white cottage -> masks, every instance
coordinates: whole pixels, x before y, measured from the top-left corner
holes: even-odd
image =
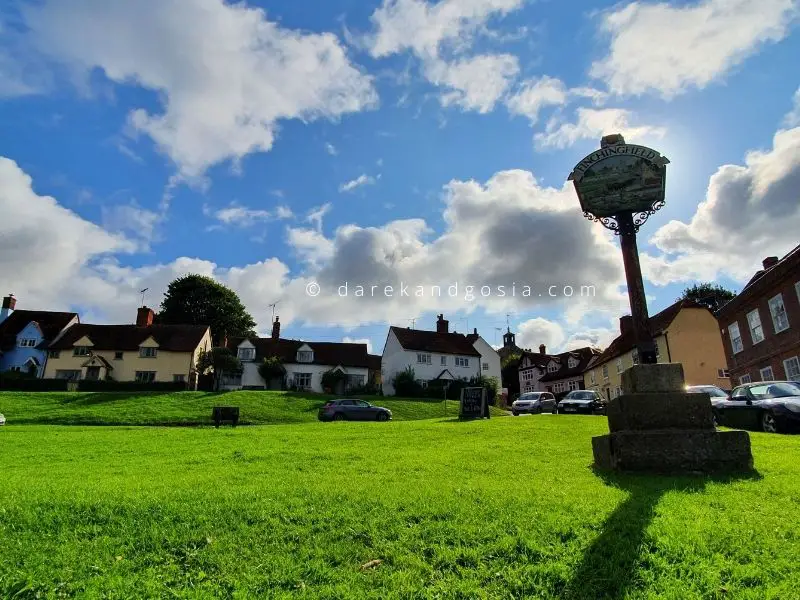
[[[473,334],[467,335],[449,332],[449,322],[439,314],[436,331],[426,331],[407,328],[390,327],[381,362],[382,387],[384,395],[394,395],[395,391],[392,382],[396,374],[405,370],[409,367],[413,368],[417,380],[424,386],[435,380],[446,380],[467,379],[478,376],[495,377],[500,383],[501,371],[500,358],[495,350],[478,335],[475,329]]]

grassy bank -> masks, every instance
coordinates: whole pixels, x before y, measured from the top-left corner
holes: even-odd
[[[243,391],[220,393],[190,392],[168,393],[94,392],[0,392],[0,412],[6,416],[9,424],[118,425],[206,425],[211,423],[212,408],[219,405],[240,406],[240,424],[284,424],[316,421],[318,410],[329,397],[319,395],[270,392]],[[414,420],[436,418],[457,414],[458,404],[454,401],[443,402],[374,397],[366,400],[390,409],[395,420]],[[494,411],[495,415],[506,414],[501,411]]]
[[[743,598],[757,600],[795,597],[799,577],[800,451],[796,437],[752,434],[758,477],[737,479],[601,477],[590,471],[590,437],[606,430],[604,418],[552,416],[461,423],[450,419],[407,422],[280,425],[232,429],[15,426],[0,428],[0,549],[0,597],[155,598],[589,598],[642,599]]]

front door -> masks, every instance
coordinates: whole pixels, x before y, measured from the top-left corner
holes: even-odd
[[[91,366],[87,368],[85,380],[100,380],[100,366]]]

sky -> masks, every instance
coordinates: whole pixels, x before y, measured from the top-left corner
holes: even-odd
[[[193,272],[211,276],[235,290],[266,336],[274,313],[280,316],[283,337],[322,341],[363,341],[380,354],[390,325],[432,330],[439,313],[460,333],[477,329],[490,344],[500,344],[507,325],[516,333],[518,346],[556,350],[609,343],[618,333],[618,318],[629,311],[618,239],[583,216],[568,174],[609,133],[623,133],[626,142],[653,147],[669,158],[666,205],[640,229],[638,243],[651,315],[675,301],[686,286],[709,280],[738,291],[768,255],[785,255],[800,239],[800,38],[797,31],[800,2],[793,0],[706,0],[699,2],[591,2],[544,0],[264,0],[233,3],[216,0],[13,0],[0,7],[0,292],[16,294],[19,308],[79,311],[83,323],[131,323],[141,302],[157,308],[171,279]]]

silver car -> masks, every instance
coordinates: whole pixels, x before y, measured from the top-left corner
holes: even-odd
[[[521,414],[540,414],[543,412],[548,412],[555,413],[557,404],[554,394],[547,392],[528,392],[522,394],[519,398],[512,403],[511,411],[514,416]]]
[[[0,426],[5,425],[6,421],[5,416],[2,414],[0,414]]]

